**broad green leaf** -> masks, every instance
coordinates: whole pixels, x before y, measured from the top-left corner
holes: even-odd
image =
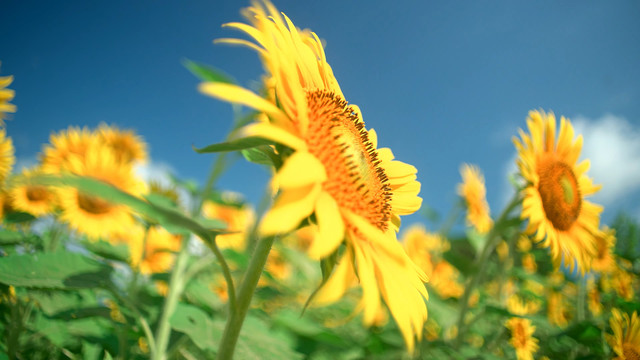
[[[466,234],[470,244],[472,245],[474,249],[477,254],[481,253],[481,252],[484,247],[487,240],[487,238],[486,234],[481,234],[476,231],[472,229],[471,229],[466,232]]]
[[[185,298],[191,303],[202,308],[205,308],[213,310],[221,310],[225,305],[218,296],[215,295],[208,283],[200,278],[194,278],[189,281],[185,288],[184,293]]]
[[[9,224],[19,224],[33,221],[37,218],[30,213],[13,211],[5,214],[4,213],[3,221]]]
[[[25,182],[48,186],[72,186],[85,193],[102,198],[112,203],[120,204],[128,206],[135,211],[158,223],[164,227],[169,231],[175,231],[175,229],[181,229],[192,232],[204,241],[208,243],[214,240],[214,235],[224,232],[212,229],[208,229],[204,227],[196,221],[182,214],[175,209],[167,208],[157,204],[153,204],[149,202],[122,191],[111,185],[92,178],[72,175],[57,176],[53,175],[40,175],[27,179],[20,177],[13,181],[18,183]]]
[[[268,146],[260,146],[258,147],[241,150],[243,157],[248,161],[259,164],[268,166],[272,166],[278,168],[282,166],[282,161],[278,155],[275,152],[272,147]]]
[[[128,262],[129,256],[129,247],[125,244],[112,244],[103,240],[97,241],[87,241],[83,242],[84,247],[91,252],[102,257],[107,259],[114,260],[122,262]]]
[[[63,251],[59,252],[16,255],[0,258],[0,282],[15,286],[66,289],[98,287],[104,285],[110,281],[110,275],[112,268],[78,253],[74,253]]]
[[[235,349],[234,358],[241,359],[259,359],[269,360],[292,359],[302,359],[302,355],[292,350],[290,340],[283,337],[271,329],[268,324],[248,314],[245,320]],[[189,336],[196,346],[204,350],[211,350],[216,351],[226,323],[222,320],[213,320],[203,311],[194,306],[180,303],[170,320],[171,326],[176,330],[184,333]]]
[[[235,82],[231,77],[220,70],[210,66],[199,63],[186,59],[185,58],[182,62],[185,67],[194,75],[203,81],[225,83],[230,84],[234,84]]]
[[[328,329],[325,328],[317,322],[310,319],[309,317],[303,316],[300,313],[293,310],[287,310],[285,309],[278,313],[273,319],[274,324],[284,327],[288,330],[299,336],[305,337],[317,342],[324,343],[332,346],[342,348],[347,347],[351,344],[337,334]]]
[[[206,153],[210,153],[232,151],[243,150],[265,145],[271,145],[275,143],[270,140],[265,139],[256,137],[244,137],[238,139],[232,140],[225,142],[213,144],[202,148],[193,147],[194,151],[201,154]]]
[[[3,229],[0,232],[0,245],[14,245],[24,243],[32,243],[37,240],[37,236],[30,234],[24,234],[20,232]]]
[[[98,305],[95,294],[92,290],[84,289],[73,291],[60,290],[60,291],[51,290],[31,289],[28,292],[29,298],[34,299],[45,315],[52,316],[69,310]]]

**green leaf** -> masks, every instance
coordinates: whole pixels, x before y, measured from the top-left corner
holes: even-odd
[[[225,232],[204,227],[196,221],[182,214],[176,209],[168,208],[158,204],[153,204],[149,202],[122,191],[111,185],[92,178],[72,175],[57,176],[55,175],[40,175],[29,178],[17,177],[14,181],[17,183],[29,183],[47,186],[72,186],[85,193],[102,198],[112,203],[124,205],[128,206],[135,211],[158,223],[164,227],[169,231],[176,231],[176,229],[182,229],[192,232],[206,242],[210,242],[214,240],[214,235]]]
[[[260,359],[269,360],[292,359],[302,359],[302,355],[291,349],[292,345],[288,340],[272,330],[266,323],[248,314],[245,319],[234,354],[234,358],[241,359]],[[185,333],[200,349],[217,351],[220,338],[224,329],[225,322],[221,320],[212,320],[204,311],[192,306],[180,302],[170,320],[170,324],[175,330]]]
[[[221,83],[234,84],[235,82],[231,77],[220,70],[208,65],[201,64],[187,59],[184,59],[182,62],[185,67],[194,75],[200,79],[204,81],[211,82],[216,82]]]
[[[13,286],[51,288],[64,289],[97,287],[105,284],[110,280],[111,267],[98,262],[78,253],[59,251],[60,252],[16,255],[0,258],[0,282]]]
[[[203,148],[199,148],[193,147],[194,151],[201,154],[206,153],[210,153],[232,151],[243,150],[265,145],[271,145],[275,143],[270,140],[265,139],[256,137],[244,137],[224,142],[210,145]]]
[[[55,316],[55,315],[69,310],[98,305],[95,294],[92,290],[85,289],[74,291],[58,291],[35,289],[29,289],[28,294],[29,298],[33,299],[39,306],[42,312],[48,316]]]
[[[128,262],[129,256],[129,247],[125,244],[112,244],[103,240],[97,241],[87,241],[83,242],[84,247],[91,252],[102,257],[107,259],[114,260],[122,262]]]
[[[466,232],[469,242],[473,247],[474,249],[477,254],[481,252],[487,240],[487,238],[486,234],[481,234],[476,231],[472,229],[471,229]]]
[[[24,243],[33,243],[37,241],[37,236],[28,234],[24,234],[20,232],[3,229],[0,232],[0,245],[14,245]]]
[[[4,216],[3,221],[9,224],[18,224],[35,221],[36,217],[29,213],[23,212],[11,211],[13,212],[6,213]]]
[[[272,147],[268,146],[261,146],[240,151],[246,160],[255,163],[268,166],[273,166],[277,168],[281,167],[282,161],[278,155],[277,155]]]

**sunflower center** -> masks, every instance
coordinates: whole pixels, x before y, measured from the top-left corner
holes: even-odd
[[[563,162],[551,159],[541,162],[538,172],[540,181],[538,189],[546,216],[551,222],[555,228],[564,231],[568,230],[576,220],[580,213],[582,201],[576,177],[571,168]]]
[[[29,186],[26,190],[26,196],[29,201],[36,202],[47,200],[48,196],[48,192],[47,192],[46,188],[45,188],[41,186]]]
[[[623,354],[625,359],[632,360],[640,360],[640,355],[636,349],[632,346],[632,345],[624,343],[626,344],[623,344]]]
[[[82,209],[90,213],[95,214],[104,214],[108,212],[111,208],[111,204],[108,202],[99,198],[89,196],[79,193],[77,196],[78,206]]]
[[[382,231],[386,231],[391,215],[391,191],[387,176],[381,167],[376,149],[370,141],[363,122],[345,100],[332,92],[318,90],[307,93],[309,113],[309,127],[306,140],[309,150],[325,167],[328,179],[323,183],[323,187],[336,201],[339,207],[347,209],[364,218]]]
[[[527,343],[527,339],[526,332],[522,323],[521,322],[517,322],[514,327],[512,331],[512,336],[514,340],[514,341],[517,345],[516,348],[521,348],[525,347]]]

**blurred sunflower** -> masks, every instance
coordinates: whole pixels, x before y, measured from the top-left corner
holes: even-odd
[[[10,101],[14,98],[15,94],[14,90],[6,88],[13,82],[13,76],[5,76],[0,78],[0,126],[4,126],[5,113],[12,113],[16,112],[17,107],[13,104],[10,104]]]
[[[75,188],[63,187],[56,190],[58,195],[59,203],[62,210],[61,219],[69,223],[75,229],[91,238],[95,239],[124,231],[132,226],[133,220],[128,206],[113,204],[104,199],[84,194]],[[91,177],[102,181],[130,194],[137,195],[143,192],[144,184],[134,176],[131,165],[123,164],[117,161],[112,149],[99,142],[89,144],[84,154],[70,153],[60,165],[63,170],[76,175]]]
[[[54,210],[56,203],[55,193],[46,187],[39,185],[29,184],[28,179],[40,173],[40,169],[23,169],[22,176],[27,180],[19,185],[12,187],[9,191],[14,209],[29,213],[35,216],[41,216],[49,213]]]
[[[590,269],[592,259],[595,255],[595,235],[598,231],[601,208],[583,199],[599,190],[586,175],[589,165],[588,159],[576,165],[582,145],[581,135],[574,143],[574,131],[570,122],[562,116],[556,145],[556,120],[554,115],[532,110],[527,120],[530,136],[520,130],[521,140],[513,139],[519,155],[517,162],[520,174],[527,182],[524,194],[521,216],[529,221],[526,233],[535,234],[535,241],[543,241],[543,246],[549,248],[556,268],[563,262],[571,269],[577,267],[581,274]]]
[[[463,199],[467,208],[467,223],[472,226],[480,233],[486,233],[491,229],[493,222],[490,216],[490,212],[486,197],[486,191],[484,178],[479,168],[475,166],[467,164],[463,164],[460,170],[462,176],[463,182],[458,185],[458,193]]]
[[[42,152],[40,160],[43,171],[49,173],[59,173],[64,170],[64,165],[71,156],[84,157],[90,145],[95,144],[99,142],[97,136],[87,128],[70,127],[67,130],[63,130],[56,134],[50,135],[50,144],[45,145]]]
[[[333,274],[316,296],[316,304],[331,302],[341,297],[357,273],[363,289],[362,305],[365,324],[373,324],[381,306],[380,295],[384,298],[403,335],[408,348],[413,351],[415,335],[420,339],[424,322],[427,318],[425,276],[410,260],[396,239],[395,234],[399,226],[399,216],[415,212],[421,206],[420,183],[416,181],[416,168],[395,160],[390,149],[377,149],[377,134],[372,130],[366,131],[359,107],[347,103],[328,63],[320,39],[311,31],[298,29],[269,2],[263,1],[245,10],[244,15],[252,24],[232,23],[225,25],[244,32],[256,42],[239,39],[222,39],[217,41],[244,45],[258,52],[268,73],[265,81],[266,99],[240,87],[224,83],[205,83],[200,86],[201,92],[220,99],[252,107],[262,113],[257,122],[249,125],[232,134],[231,139],[254,137],[271,140],[292,150],[280,152],[285,161],[272,180],[280,191],[273,205],[261,221],[260,232],[264,235],[284,234],[295,230],[303,220],[315,214],[319,236],[315,238],[308,251],[313,258],[322,258],[332,254],[345,239],[347,246]]]
[[[13,144],[11,138],[6,136],[6,132],[3,127],[0,131],[0,183],[4,182],[4,181],[11,172],[12,169],[15,162],[14,149]]]
[[[607,341],[618,357],[615,359],[622,360],[633,360],[640,359],[640,320],[637,315],[636,311],[634,311],[630,319],[629,314],[623,313],[618,309],[614,308],[612,311],[612,315],[609,321],[613,334],[605,334]]]
[[[587,287],[588,305],[589,310],[593,315],[597,316],[601,314],[603,309],[603,305],[601,299],[600,293],[597,287],[593,278],[590,278],[587,283]]]
[[[561,292],[552,291],[548,296],[547,309],[547,317],[550,324],[563,328],[568,325],[569,317],[569,310],[568,305],[564,296]]]
[[[106,144],[114,150],[117,160],[127,163],[136,162],[146,162],[148,158],[147,151],[147,146],[143,139],[131,130],[122,130],[114,125],[109,126],[108,124],[101,123],[96,132],[98,139]]]
[[[615,261],[614,252],[616,240],[615,231],[614,229],[610,229],[606,226],[595,236],[596,254],[592,263],[592,270],[602,273],[609,273],[615,270],[616,265]]]
[[[165,229],[159,226],[151,226],[148,230],[145,237],[144,230],[138,226],[135,226],[140,230],[136,230],[138,235],[129,242],[131,263],[133,267],[139,267],[139,271],[144,274],[161,273],[170,270],[174,261],[174,253],[178,251],[182,240],[182,236],[171,234]]]
[[[530,319],[515,317],[506,320],[505,326],[511,331],[511,336],[510,343],[516,351],[517,360],[533,360],[533,355],[538,349],[538,339],[532,336],[535,331],[535,326],[531,325]]]
[[[203,215],[208,218],[220,220],[225,223],[228,231],[234,231],[236,233],[216,235],[216,244],[221,248],[231,248],[237,251],[242,251],[245,249],[248,232],[255,220],[255,216],[251,207],[245,205],[239,206],[222,204],[207,200],[204,203],[202,209]]]

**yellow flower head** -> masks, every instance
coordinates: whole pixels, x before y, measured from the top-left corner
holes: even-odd
[[[587,283],[588,295],[588,307],[590,311],[593,315],[597,316],[601,314],[603,309],[603,306],[601,301],[600,292],[595,284],[595,282],[591,277]]]
[[[535,301],[525,301],[516,295],[511,295],[508,300],[507,304],[507,308],[510,313],[517,315],[523,316],[536,313],[539,310],[540,306],[539,302]]]
[[[238,251],[244,250],[246,246],[246,240],[250,227],[253,225],[255,216],[251,207],[245,205],[239,206],[222,204],[207,200],[204,202],[202,210],[205,217],[212,219],[220,220],[226,224],[227,230],[236,232],[237,233],[224,234],[216,236],[216,243],[221,248],[231,248]]]
[[[428,232],[422,224],[414,224],[405,230],[403,235],[402,242],[409,257],[429,278],[434,270],[435,263],[441,259],[443,253],[449,250],[450,244],[448,241],[438,234]]]
[[[533,360],[533,354],[539,349],[538,340],[532,336],[535,331],[535,326],[531,325],[530,320],[522,318],[511,318],[506,321],[505,325],[511,332],[511,336],[510,343],[516,351],[517,360]]]
[[[467,207],[467,223],[472,226],[480,233],[486,233],[491,229],[493,222],[490,216],[490,212],[486,197],[486,191],[484,178],[479,168],[475,166],[467,164],[463,164],[460,170],[462,176],[463,182],[458,185],[458,193],[463,199]]]
[[[9,191],[13,206],[17,210],[30,213],[35,216],[40,216],[45,215],[53,211],[57,202],[55,194],[56,193],[44,186],[31,184],[27,181],[16,186],[13,186]],[[22,175],[25,179],[29,179],[40,172],[40,169],[24,169]]]
[[[40,159],[43,171],[49,173],[59,173],[64,170],[69,158],[73,156],[83,158],[91,145],[99,142],[95,133],[89,131],[87,128],[70,127],[66,130],[63,130],[56,134],[50,135],[50,144],[45,145]]]
[[[525,271],[530,274],[536,273],[537,269],[537,265],[535,257],[532,253],[527,253],[522,256],[522,266]]]
[[[635,310],[630,318],[628,314],[622,312],[618,309],[614,308],[612,311],[612,315],[609,321],[613,334],[605,334],[607,341],[617,356],[617,360],[633,360],[640,359],[640,320]]]
[[[634,287],[634,276],[622,268],[618,267],[614,272],[611,281],[611,285],[615,290],[618,295],[622,298],[628,301],[632,300],[635,294]]]
[[[568,305],[566,300],[563,294],[559,292],[552,291],[548,296],[547,311],[547,316],[550,324],[555,325],[562,328],[567,326],[570,317]]]
[[[144,229],[137,230],[137,235],[132,237],[129,244],[130,248],[130,254],[132,266],[139,267],[140,272],[144,274],[159,273],[165,272],[171,269],[174,261],[174,253],[178,251],[182,240],[181,236],[172,234],[163,228],[158,226],[151,226],[147,232],[145,241],[144,234]]]
[[[148,157],[147,152],[147,145],[140,136],[136,135],[134,131],[130,130],[122,130],[114,125],[110,126],[106,124],[102,123],[97,130],[97,135],[98,139],[106,144],[113,149],[117,159],[122,162],[129,163],[137,161],[140,162],[146,162]]]
[[[614,250],[616,241],[615,230],[605,226],[595,237],[596,250],[596,254],[591,265],[593,270],[602,273],[609,273],[615,270],[615,263]]]
[[[580,135],[574,143],[574,131],[570,122],[562,116],[556,144],[556,120],[554,115],[532,110],[527,121],[530,135],[520,131],[521,140],[513,138],[519,155],[517,162],[520,174],[527,183],[522,206],[522,219],[528,219],[527,233],[535,235],[535,239],[549,249],[555,265],[559,266],[563,262],[573,270],[576,266],[582,274],[590,269],[592,259],[595,255],[595,235],[598,231],[601,207],[586,201],[585,197],[599,190],[586,175],[589,165],[588,159],[576,165],[582,145],[582,139]]]
[[[13,144],[11,138],[6,136],[6,132],[3,127],[0,131],[0,183],[4,182],[4,181],[11,172],[12,169],[15,162],[14,149]]]
[[[124,231],[132,226],[133,219],[127,206],[113,204],[102,198],[87,195],[74,188],[66,187],[57,189],[59,202],[62,212],[60,218],[68,223],[77,230],[93,239]],[[88,176],[107,183],[133,195],[139,195],[144,189],[144,184],[134,176],[131,165],[123,164],[118,161],[110,148],[100,143],[90,143],[84,154],[79,154],[70,153],[63,163],[62,168],[67,172],[81,176]]]
[[[259,121],[249,125],[232,134],[231,139],[250,137],[267,139],[291,149],[281,154],[286,157],[272,180],[279,190],[274,206],[264,215],[259,230],[264,235],[284,234],[296,229],[303,220],[315,213],[318,235],[307,251],[311,257],[320,258],[330,255],[345,241],[346,249],[331,277],[315,297],[316,305],[338,300],[348,288],[357,273],[363,292],[362,304],[365,324],[374,324],[383,297],[402,332],[409,351],[413,350],[415,337],[420,338],[424,322],[427,318],[425,276],[410,260],[396,239],[400,215],[411,214],[420,208],[421,200],[418,196],[420,185],[416,180],[416,169],[412,166],[395,160],[390,149],[378,149],[376,132],[366,129],[358,106],[348,104],[326,59],[322,44],[316,35],[308,30],[300,30],[271,4],[266,1],[255,3],[243,13],[252,24],[232,23],[225,25],[245,32],[252,40],[224,39],[218,41],[244,45],[258,52],[266,70],[266,99],[235,85],[207,82],[199,87],[202,92],[220,99],[249,106],[260,112]]]
[[[431,280],[429,284],[441,298],[446,299],[451,297],[454,298],[459,298],[464,292],[464,288],[459,280],[460,276],[459,271],[448,262],[443,259],[436,264],[430,277]]]
[[[14,90],[6,88],[13,82],[13,76],[5,76],[0,78],[0,126],[4,126],[5,113],[12,113],[16,112],[17,107],[13,104],[10,104],[10,101],[14,98],[15,94]]]

